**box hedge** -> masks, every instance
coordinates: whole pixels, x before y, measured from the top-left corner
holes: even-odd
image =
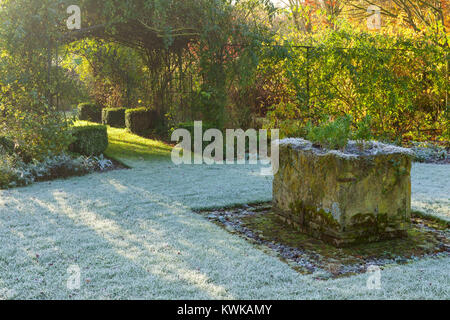
[[[185,129],[190,132],[191,140],[191,151],[194,152],[194,122],[187,122],[185,123],[180,123],[172,129],[172,132],[177,129]],[[226,129],[221,130],[223,137],[223,154],[224,160],[226,157],[226,151],[228,142],[226,136]],[[203,136],[207,130],[212,129],[217,129],[213,125],[203,122],[202,125],[202,130]],[[235,136],[234,140],[234,158],[238,157],[237,156],[238,152],[237,138]],[[249,138],[245,138],[245,153],[249,153],[250,147]],[[202,136],[202,153],[206,147],[212,143],[212,141],[204,141]],[[257,142],[256,147],[259,148],[259,133],[257,130]],[[230,145],[233,141],[229,141]]]
[[[89,103],[82,103],[78,105],[78,116],[79,120],[91,121],[92,122],[101,123],[102,117],[102,107],[95,104]]]
[[[81,126],[72,128],[72,134],[74,138],[74,141],[69,148],[70,151],[78,153],[86,156],[99,155],[105,151],[108,146],[108,142],[107,127],[103,125],[94,125],[90,126]]]
[[[180,123],[172,129],[172,132],[177,129],[183,129],[187,130],[190,134],[191,138],[191,151],[194,152],[194,122],[187,122],[183,123]],[[207,123],[203,122],[202,124],[202,128],[203,134],[208,130],[214,128],[215,127]],[[202,143],[202,146],[203,144],[202,151],[212,142],[204,141]],[[224,135],[224,139],[225,141],[225,137]],[[203,141],[203,137],[201,138]]]
[[[190,134],[191,140],[191,151],[194,152],[194,122],[187,122],[183,123],[180,123],[172,129],[172,132],[178,129],[183,129],[187,130]],[[203,135],[207,130],[216,128],[212,125],[204,122],[202,124],[202,131]],[[204,150],[211,142],[209,141],[203,141],[203,136],[201,137],[202,141],[202,155]],[[225,134],[223,136],[224,142],[223,155],[225,159],[226,153],[226,141]]]
[[[131,132],[135,134],[142,135],[146,134],[151,130],[156,128],[157,122],[157,115],[156,111],[145,108],[139,108],[135,109],[130,109],[126,110],[125,115],[125,120],[126,128]]]
[[[106,108],[102,110],[102,124],[112,126],[110,127],[123,128],[125,127],[125,113],[126,109],[124,108]]]

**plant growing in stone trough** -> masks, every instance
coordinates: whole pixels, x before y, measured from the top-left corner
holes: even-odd
[[[370,116],[367,116],[353,126],[356,128],[352,131],[352,117],[347,115],[336,119],[335,121],[325,123],[319,126],[314,126],[309,122],[306,128],[307,134],[307,139],[311,141],[315,145],[326,149],[335,150],[341,149],[342,150],[347,146],[350,139],[356,140],[358,146],[362,151],[365,147],[365,142],[371,140],[373,137],[371,131],[371,120]]]
[[[371,130],[371,126],[372,120],[370,116],[365,116],[361,121],[356,124],[356,129],[353,133],[352,135],[354,140],[356,140],[358,146],[362,151],[365,147],[365,142],[370,141],[373,137]]]
[[[349,116],[344,116],[339,118],[334,121],[323,124],[315,127],[309,122],[306,129],[307,131],[307,139],[311,141],[315,145],[317,145],[323,148],[334,150],[340,149],[344,149],[346,147],[351,136],[351,128],[352,118]]]

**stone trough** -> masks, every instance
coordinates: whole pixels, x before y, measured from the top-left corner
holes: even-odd
[[[282,219],[293,225],[302,232],[339,247],[354,244],[407,236],[411,218],[411,150],[377,142],[367,142],[362,149],[356,142],[350,141],[345,151],[324,150],[303,139],[285,139],[280,141],[280,168],[274,179],[273,186],[273,207]]]

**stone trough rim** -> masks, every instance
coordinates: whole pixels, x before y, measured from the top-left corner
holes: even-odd
[[[328,149],[315,146],[311,141],[301,138],[286,138],[281,140],[277,140],[274,142],[280,146],[290,147],[294,150],[303,151],[309,151],[318,156],[326,156],[330,155],[345,159],[358,159],[374,157],[382,155],[392,155],[399,154],[413,157],[414,153],[411,148],[406,148],[373,140],[364,142],[366,147],[361,151],[357,146],[358,142],[354,140],[349,140],[347,147],[343,150]]]

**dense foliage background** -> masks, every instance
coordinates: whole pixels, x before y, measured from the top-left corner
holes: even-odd
[[[164,135],[177,124],[195,120],[203,120],[216,127],[278,127],[284,136],[305,136],[307,123],[318,124],[350,114],[355,122],[368,118],[371,133],[380,139],[402,142],[410,140],[449,141],[449,6],[447,1],[385,0],[293,0],[277,1],[277,8],[269,0],[119,0],[2,0],[0,6],[0,135],[11,137],[35,159],[65,150],[72,141],[69,131],[70,113],[78,103],[90,101],[104,108],[145,108],[154,110],[158,116],[158,134]],[[67,6],[77,4],[82,10],[82,29],[71,31],[66,28]],[[374,15],[366,9],[375,4],[381,8],[381,29],[368,30],[367,21]]]

